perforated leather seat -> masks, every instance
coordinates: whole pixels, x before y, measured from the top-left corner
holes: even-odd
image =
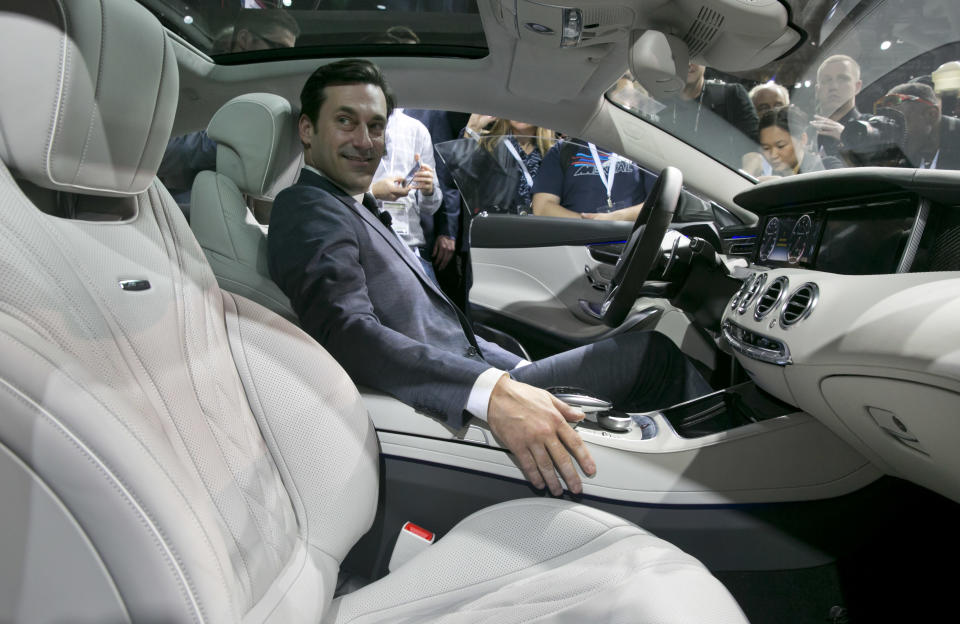
[[[190,224],[222,288],[249,298],[291,320],[297,320],[287,298],[269,276],[266,248],[266,227],[258,223],[248,208],[244,195],[272,201],[278,191],[294,183],[302,164],[302,152],[290,104],[284,97],[267,93],[252,93],[234,98],[218,110],[209,123],[206,133],[218,143],[216,171],[203,171],[195,177],[191,197]]]
[[[178,81],[171,41],[151,14],[130,0],[23,0],[0,13],[0,51],[6,59],[26,52],[32,63],[5,63],[0,78],[0,418],[0,621],[327,622],[511,622],[537,619],[564,622],[744,622],[741,611],[726,591],[696,560],[620,518],[582,506],[546,498],[514,501],[476,512],[396,572],[349,595],[332,599],[338,568],[349,549],[370,526],[378,503],[377,439],[353,383],[325,351],[291,323],[243,297],[222,291],[177,205],[155,177],[176,108]],[[82,204],[84,220],[53,217],[37,208],[64,200]]]

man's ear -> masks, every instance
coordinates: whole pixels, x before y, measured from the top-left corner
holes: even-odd
[[[236,32],[233,42],[232,52],[240,52],[249,50],[251,47],[253,37],[249,31],[245,29],[241,29]]]
[[[855,95],[860,93],[862,88],[862,80],[858,80],[856,83],[855,91]]]
[[[305,148],[310,148],[314,133],[314,125],[310,118],[305,114],[301,114],[298,123],[298,131],[301,142]]]

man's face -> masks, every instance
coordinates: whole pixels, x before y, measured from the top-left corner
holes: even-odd
[[[235,37],[232,52],[238,52],[295,47],[296,38],[291,31],[276,26],[262,33],[257,33],[244,29],[240,30]]]
[[[703,65],[692,63],[688,63],[688,73],[686,79],[686,86],[694,86],[703,76],[705,72],[705,66]]]
[[[325,97],[318,113],[315,126],[306,115],[301,115],[299,123],[300,137],[305,146],[305,162],[319,170],[349,194],[354,195],[367,191],[385,151],[385,129],[387,121],[387,106],[385,96],[379,87],[369,84],[327,86],[324,91]]]
[[[911,96],[898,96],[894,94],[888,94],[884,99],[884,107],[897,110],[903,114],[905,126],[905,139],[903,149],[909,156],[922,152],[926,147],[934,146],[940,137],[933,135],[941,115],[939,107],[934,103],[911,98]]]
[[[855,97],[859,92],[862,85],[856,68],[848,61],[840,60],[830,62],[822,66],[818,71],[816,93],[818,103],[821,114],[829,116],[848,105],[853,106]]]
[[[779,90],[771,88],[765,88],[759,90],[754,94],[753,101],[756,111],[760,115],[767,111],[787,105]]]

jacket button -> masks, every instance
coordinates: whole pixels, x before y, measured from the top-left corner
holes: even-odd
[[[467,348],[466,353],[466,357],[474,357],[479,355],[479,351],[475,346],[471,346]]]

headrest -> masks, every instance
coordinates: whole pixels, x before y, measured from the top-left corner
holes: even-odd
[[[142,193],[153,181],[172,127],[178,99],[178,73],[173,48],[162,26],[146,9],[131,0],[7,0],[0,12],[0,58],[5,59],[0,74],[0,159],[19,177],[45,188],[94,195],[121,196]]]
[[[290,103],[284,97],[267,93],[251,93],[236,97],[226,103],[215,113],[207,127],[207,133],[217,144],[217,172],[231,178],[242,192],[261,198],[272,199],[276,180],[302,152]]]

